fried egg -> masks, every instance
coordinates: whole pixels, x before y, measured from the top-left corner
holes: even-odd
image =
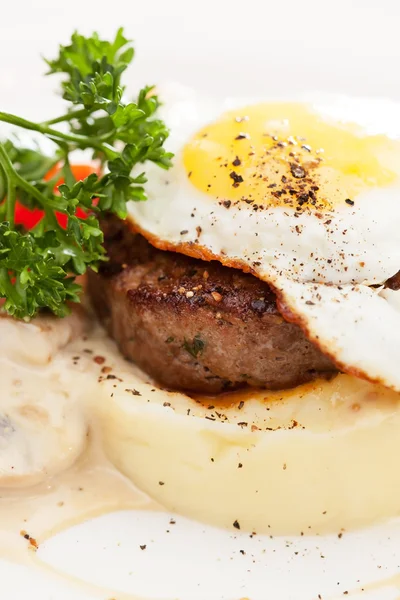
[[[228,266],[243,269],[270,284],[276,292],[280,309],[287,319],[298,323],[309,337],[345,371],[376,381],[400,392],[400,325],[399,292],[384,290],[384,283],[400,270],[400,107],[392,102],[338,98],[316,99],[288,102],[257,100],[216,101],[198,98],[194,92],[177,86],[161,94],[165,103],[161,115],[171,129],[170,149],[175,152],[174,167],[164,172],[155,165],[146,168],[148,201],[129,204],[129,221],[156,246],[207,260],[215,259]]]

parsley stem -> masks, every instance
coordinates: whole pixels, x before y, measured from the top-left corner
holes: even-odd
[[[53,141],[57,143],[61,140],[72,142],[81,148],[93,148],[110,156],[110,150],[112,150],[114,155],[117,156],[120,155],[110,146],[103,145],[103,141],[109,139],[109,133],[102,137],[102,136],[91,138],[75,134],[70,134],[62,132],[42,124],[36,123],[11,114],[10,113],[0,112],[0,121],[8,123],[22,128],[39,132],[47,136]]]
[[[15,125],[22,128],[30,130],[41,131],[41,125],[16,116],[9,113],[0,112],[0,121]]]
[[[2,143],[0,143],[0,163],[6,175],[8,185],[7,188],[7,197],[6,202],[7,206],[6,211],[6,217],[12,226],[15,220],[15,213],[16,191],[19,186],[34,197],[43,207],[47,204],[45,196],[35,187],[17,173]]]
[[[7,182],[6,214],[6,218],[9,222],[11,227],[13,227],[15,220],[16,187],[16,173],[13,166],[11,161],[2,143],[0,143],[0,163],[6,176]]]
[[[14,184],[9,180],[8,185],[7,197],[6,202],[6,218],[9,223],[12,228],[15,222],[15,215],[16,193],[16,188]]]
[[[45,196],[34,186],[30,184],[27,180],[23,178],[15,171],[15,178],[17,183],[17,187],[24,189],[27,193],[33,196],[42,206],[44,208],[46,207],[47,203]]]
[[[69,186],[72,187],[76,181],[76,179],[73,174],[69,160],[68,154],[66,154],[64,159],[64,163],[62,168],[62,172],[64,176],[65,183]]]
[[[0,165],[0,203],[4,200],[6,192],[7,185],[6,178],[3,168],[1,166],[1,162]]]
[[[58,124],[58,123],[70,121],[76,118],[77,119],[81,117],[84,117],[88,115],[88,110],[86,109],[79,109],[81,110],[72,111],[58,117],[49,120],[41,123],[42,126],[48,126]]]

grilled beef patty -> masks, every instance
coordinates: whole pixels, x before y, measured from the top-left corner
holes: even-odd
[[[200,393],[214,393],[247,385],[272,389],[290,388],[319,376],[326,376],[335,372],[335,367],[304,335],[298,326],[286,322],[277,309],[275,296],[269,286],[255,277],[232,268],[225,267],[216,261],[205,262],[176,253],[158,250],[149,244],[142,235],[132,233],[122,221],[111,217],[103,223],[106,249],[110,260],[101,267],[99,274],[89,272],[89,291],[98,316],[117,343],[123,355],[134,362],[162,385],[174,389],[182,389]]]

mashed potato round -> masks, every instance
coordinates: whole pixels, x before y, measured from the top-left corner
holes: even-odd
[[[113,344],[108,341],[103,352],[114,376],[101,378],[102,396],[95,399],[95,408],[101,420],[105,449],[111,461],[141,489],[172,511],[215,525],[262,533],[285,534],[332,532],[365,525],[399,514],[400,498],[400,471],[393,466],[393,458],[400,450],[400,426],[399,395],[385,388],[342,374],[331,381],[318,381],[284,392],[253,391],[200,399],[161,390],[144,379],[144,375],[116,356]]]

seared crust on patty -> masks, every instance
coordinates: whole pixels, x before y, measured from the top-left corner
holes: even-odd
[[[318,377],[335,373],[335,367],[304,335],[298,326],[285,321],[277,309],[275,296],[269,286],[251,275],[221,265],[216,261],[205,262],[176,253],[158,250],[149,244],[141,235],[132,233],[121,220],[110,218],[103,223],[106,249],[110,260],[101,269],[99,274],[89,272],[89,291],[97,314],[119,346],[122,353],[164,386],[174,389],[184,389],[199,393],[215,393],[248,385],[273,389],[292,387]]]
[[[400,290],[400,271],[397,273],[386,282],[385,287],[386,287],[395,291]]]

